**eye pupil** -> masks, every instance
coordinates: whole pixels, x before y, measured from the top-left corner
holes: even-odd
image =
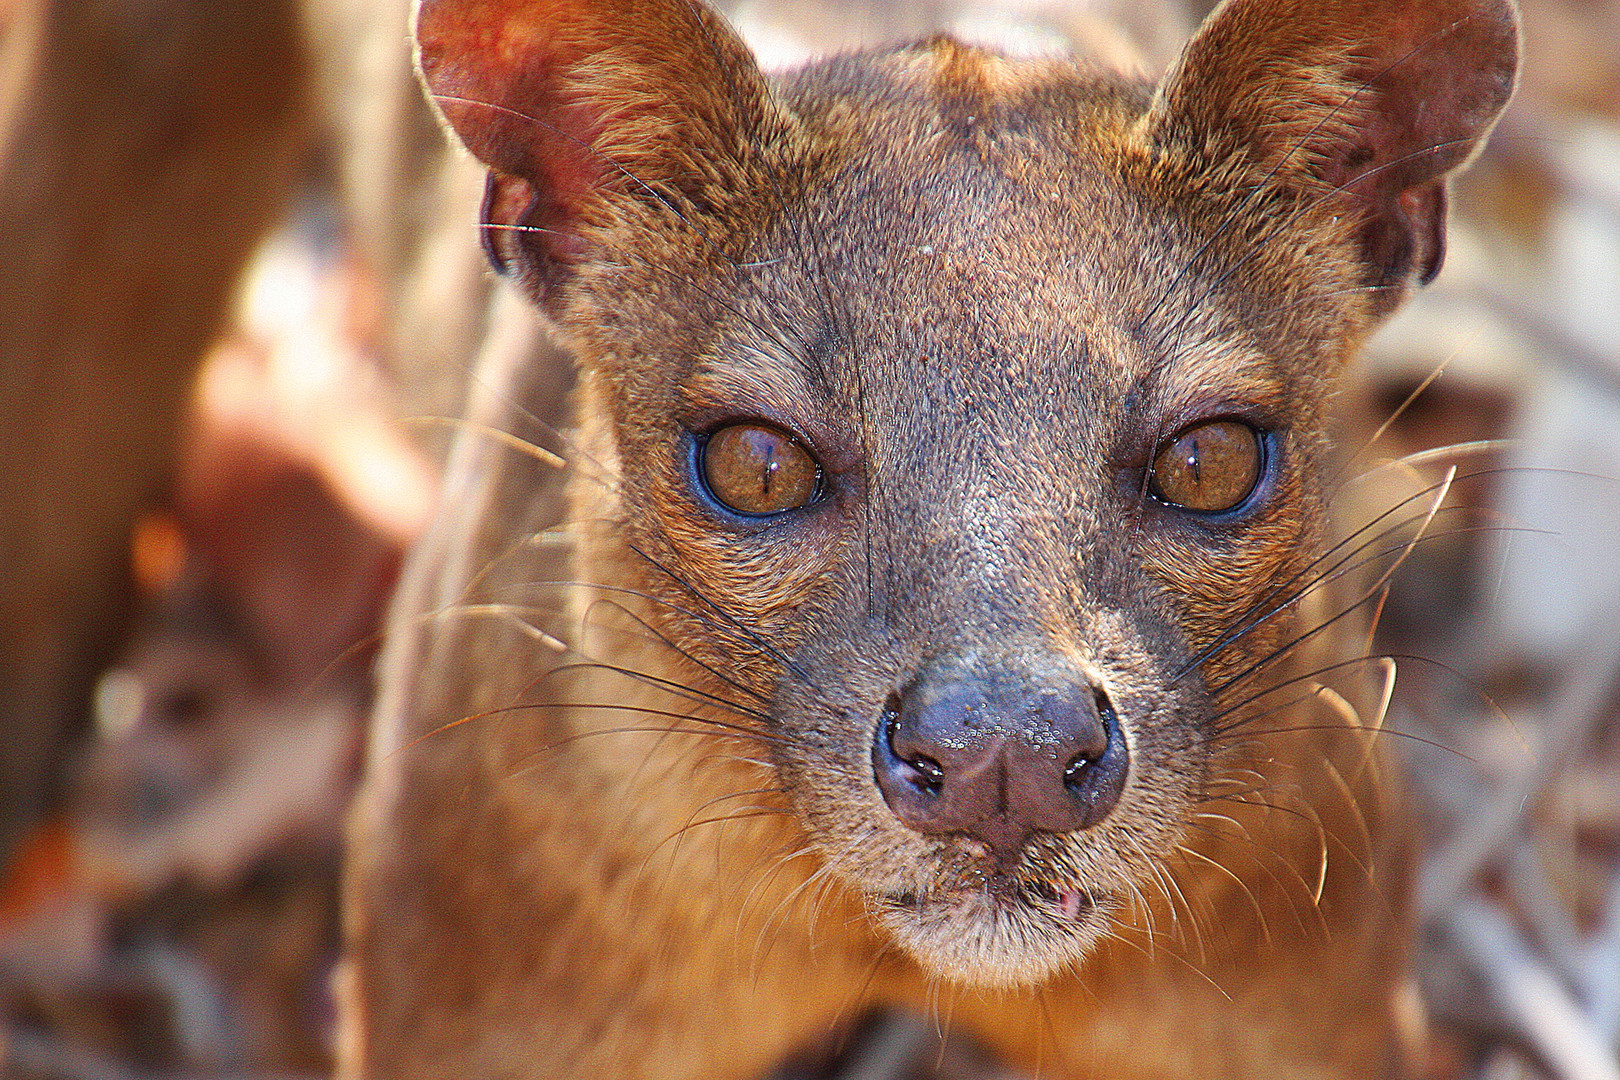
[[[1199,513],[1218,513],[1233,509],[1246,501],[1257,487],[1261,476],[1262,450],[1259,435],[1251,426],[1236,420],[1216,420],[1197,424],[1184,430],[1163,445],[1155,457],[1149,482],[1149,493],[1158,500],[1178,508]]]
[[[717,501],[734,512],[751,515],[769,515],[797,509],[812,501],[820,487],[820,471],[813,457],[792,437],[774,427],[759,423],[738,423],[714,431],[702,447],[699,473],[707,490]]]

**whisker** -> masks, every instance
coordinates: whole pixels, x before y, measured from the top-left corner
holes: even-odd
[[[1242,878],[1218,860],[1209,857],[1183,844],[1176,844],[1176,850],[1209,866],[1234,882],[1244,894],[1255,913],[1262,933],[1262,937],[1268,948],[1274,944],[1268,920],[1263,906]]]
[[[1388,416],[1383,420],[1375,431],[1343,463],[1334,479],[1328,486],[1330,490],[1338,489],[1344,474],[1348,472],[1360,458],[1379,442],[1390,429],[1441,376],[1455,359],[1466,351],[1475,338],[1470,337],[1455,348],[1433,368]]]
[[[680,845],[691,831],[702,826],[769,817],[780,818],[791,818],[791,812],[784,808],[757,806],[743,808],[733,812],[705,818],[694,817],[659,841],[644,858],[641,869],[643,873],[663,847],[673,843],[670,858],[672,862],[678,858]],[[749,793],[738,793],[737,798]],[[765,791],[774,789],[759,789]]]
[[[735,619],[730,619],[724,624],[717,622],[700,612],[674,603],[647,591],[619,585],[575,579],[533,579],[506,585],[502,591],[530,591],[542,588],[576,588],[639,599],[696,621],[707,629],[726,636],[731,640],[751,647],[774,659],[770,647]],[[477,611],[486,607],[497,607],[502,610],[498,613],[537,611],[541,609],[516,605],[462,605],[445,608],[430,614],[436,616],[446,613]],[[693,593],[699,599],[703,599],[699,594]]]
[[[1456,471],[1453,465],[1445,480],[1434,487],[1436,496],[1418,528],[1418,534],[1397,554],[1393,564],[1384,570],[1379,578],[1363,596],[1340,612],[1259,659],[1215,689],[1217,694],[1290,654],[1301,645],[1323,633],[1370,600],[1408,556],[1414,543],[1421,538],[1450,489]]]
[[[696,599],[702,602],[743,635],[748,642],[766,655],[778,661],[784,668],[797,676],[807,685],[813,685],[808,675],[789,658],[770,645],[738,620],[668,567],[642,550],[635,543],[627,543],[626,547],[679,585]]]
[[[630,610],[617,600],[609,597],[600,597],[592,600],[585,610],[582,621],[598,606],[607,606],[619,611],[647,631],[649,635],[665,645],[674,652],[739,692],[763,704],[768,703],[769,698],[755,689],[748,687],[694,656],[691,652],[677,644],[667,635]]]
[[[599,670],[621,675],[695,702],[713,704],[740,716],[765,721],[771,719],[767,713],[682,684],[678,682],[635,669],[600,661],[590,661],[586,660],[565,664],[549,670],[546,675],[585,670]]]
[[[402,424],[423,427],[443,427],[456,431],[477,433],[550,467],[560,469],[567,468],[568,462],[564,458],[529,441],[498,427],[469,419],[435,415],[419,415],[400,419]]]
[[[1344,560],[1322,572],[1273,609],[1262,614],[1218,643],[1221,649],[1227,647],[1318,590],[1392,557],[1399,557],[1410,547],[1479,533],[1557,536],[1554,531],[1521,526],[1487,525],[1463,525],[1440,530],[1431,530],[1419,537],[1396,546],[1367,553],[1368,549],[1392,533],[1397,533],[1418,519],[1414,518],[1399,524],[1373,538],[1347,555]],[[1367,588],[1362,596],[1340,616],[1371,602],[1375,602],[1375,612],[1370,620],[1375,630],[1378,615],[1389,590],[1388,580],[1380,580]],[[1184,678],[1188,672],[1184,669],[1178,678]]]
[[[1211,741],[1218,744],[1231,732],[1240,730],[1245,739],[1259,736],[1314,732],[1330,732],[1346,734],[1375,734],[1391,738],[1405,740],[1443,751],[1477,765],[1482,764],[1458,749],[1445,743],[1409,732],[1385,726],[1374,732],[1369,729],[1355,729],[1336,724],[1298,724],[1259,729],[1246,728],[1245,723],[1231,726]]]

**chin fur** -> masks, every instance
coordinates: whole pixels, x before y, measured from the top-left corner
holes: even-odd
[[[918,896],[885,897],[876,904],[878,919],[895,941],[932,974],[968,985],[991,989],[1009,989],[1036,984],[1081,961],[1106,932],[1112,901],[1073,889],[1062,890],[1050,885],[1006,882],[999,887],[989,885]]]

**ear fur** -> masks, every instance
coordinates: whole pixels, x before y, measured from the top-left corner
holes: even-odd
[[[484,207],[484,244],[498,270],[516,273],[541,301],[579,264],[597,253],[615,225],[650,208],[675,220],[722,210],[732,196],[745,190],[749,157],[778,120],[764,79],[747,48],[725,22],[697,0],[419,0],[415,23],[419,71],[431,97],[465,146],[491,170]]]
[[[1212,168],[1238,168],[1246,178],[1301,186],[1360,210],[1362,254],[1371,284],[1387,287],[1385,305],[1391,307],[1412,279],[1427,283],[1443,262],[1447,175],[1476,154],[1512,94],[1518,65],[1518,16],[1513,0],[1225,0],[1210,16],[1160,86],[1148,122],[1153,145],[1189,152]]]

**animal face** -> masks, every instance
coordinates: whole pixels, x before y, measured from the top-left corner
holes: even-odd
[[[1333,378],[1365,332],[1442,257],[1445,175],[1469,156],[1507,98],[1515,61],[1514,14],[1504,3],[1384,3],[1382,15],[1264,0],[1223,5],[1164,82],[1152,86],[1066,61],[1012,62],[947,40],[828,62],[769,81],[718,19],[686,4],[430,3],[419,11],[423,74],[453,127],[492,170],[484,229],[493,256],[567,332],[587,370],[591,423],[617,468],[617,490],[582,558],[629,573],[699,698],[766,749],[782,796],[807,838],[899,943],[931,970],[981,984],[1031,983],[1077,960],[1185,867],[1209,800],[1269,766],[1271,749],[1230,732],[1273,706],[1315,644],[1294,616],[1330,576],[1315,554],[1327,497],[1324,413]]]

